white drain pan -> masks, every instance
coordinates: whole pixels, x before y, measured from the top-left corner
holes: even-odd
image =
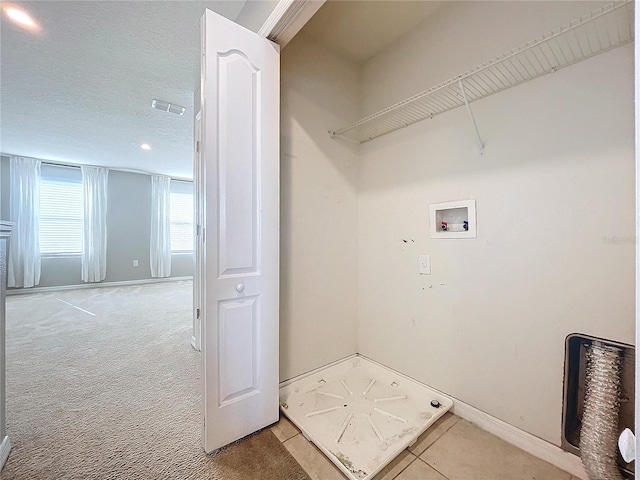
[[[359,356],[355,356],[287,384],[280,389],[280,403],[283,413],[349,478],[355,480],[368,480],[379,472],[400,453],[411,444],[454,404],[451,399],[405,376]]]

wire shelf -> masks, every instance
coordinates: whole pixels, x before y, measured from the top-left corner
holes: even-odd
[[[538,37],[504,54],[398,103],[362,119],[346,127],[328,133],[334,137],[343,137],[363,143],[426,119],[488,96],[546,74],[631,42],[634,36],[633,25],[633,0],[626,0],[608,4],[561,27]]]

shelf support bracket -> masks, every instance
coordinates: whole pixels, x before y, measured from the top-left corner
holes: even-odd
[[[470,106],[462,80],[459,80],[459,84],[460,90],[466,106],[468,112],[471,118],[474,127],[478,142],[481,156],[484,152],[484,145],[482,141],[476,121]]]

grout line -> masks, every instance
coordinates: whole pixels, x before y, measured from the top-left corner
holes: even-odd
[[[297,433],[293,433],[295,434],[287,438],[284,439],[286,440],[280,440],[282,445],[283,444],[301,432],[296,428],[294,427]],[[274,426],[270,427],[271,429],[275,428],[276,424],[277,426],[278,424],[277,422]],[[292,426],[294,425],[292,424],[291,424]],[[282,417],[285,418],[287,417]],[[285,436],[284,434],[283,437]],[[281,419],[280,421],[282,421]]]
[[[413,452],[411,452],[415,455],[419,457],[435,444],[438,441],[454,426],[459,422],[461,418],[454,414],[451,414],[451,417],[447,417],[449,418],[453,417],[458,418],[445,430],[427,447],[418,454]],[[432,428],[432,433],[442,425],[435,426],[435,424],[429,427],[424,433],[423,435],[428,434]],[[416,442],[407,449],[414,448],[418,443],[417,439]],[[437,421],[444,421],[446,414],[442,417]]]
[[[281,442],[283,445],[296,437],[297,436],[302,434],[300,433],[298,433],[296,434],[283,442]]]
[[[438,441],[452,429],[461,419],[462,418],[454,414],[451,415],[458,419],[451,423],[451,425],[432,443],[433,444],[426,448],[428,449],[429,448]]]
[[[417,456],[418,459],[441,475],[443,478],[450,479],[445,474],[441,472],[436,468],[421,458],[422,455],[444,437],[452,428],[454,426],[462,419],[453,413],[458,419],[430,445],[421,454]]]
[[[417,458],[430,468],[437,472],[439,474],[444,478],[448,480],[449,480],[449,477],[448,477],[443,473],[438,470],[438,469],[431,465],[427,462],[419,457]]]
[[[79,310],[92,316],[96,317],[96,314],[93,313],[83,309],[71,303],[65,301],[61,299],[56,297],[57,300]]]
[[[409,453],[409,455],[413,456],[414,457],[399,473],[395,476],[394,476],[392,480],[394,480],[398,478],[406,469],[416,461],[416,459],[418,459],[420,458],[408,450],[408,448],[404,450]]]
[[[444,436],[462,419],[454,414],[451,414],[458,418],[455,422],[454,422],[436,439],[422,452],[418,456],[418,457],[423,454],[432,447],[444,437]]]

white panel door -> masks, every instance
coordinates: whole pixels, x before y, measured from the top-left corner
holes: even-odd
[[[202,302],[204,381],[204,449],[209,452],[245,436],[278,420],[279,297],[279,46],[207,9],[202,22],[202,133],[201,158],[204,187],[204,253],[203,257],[204,297]]]

